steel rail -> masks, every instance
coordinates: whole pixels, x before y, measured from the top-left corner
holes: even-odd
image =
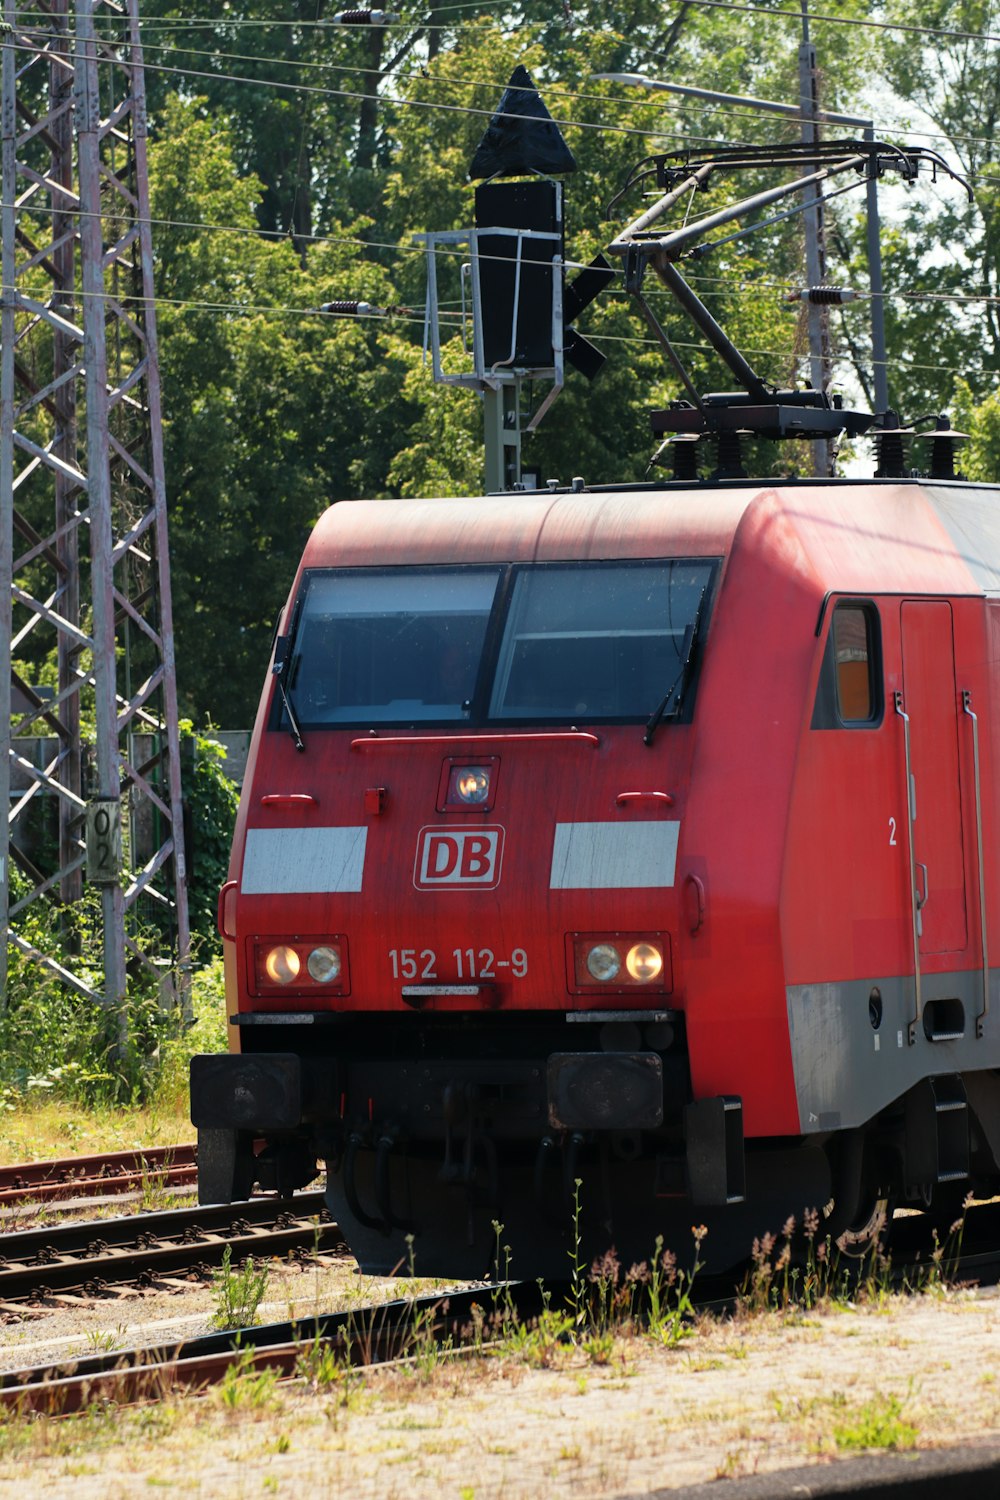
[[[192,1143],[167,1146],[19,1163],[0,1168],[0,1206],[38,1202],[53,1202],[70,1196],[85,1197],[128,1192],[150,1182],[178,1185],[196,1181],[196,1148]]]
[[[291,1251],[329,1251],[343,1247],[343,1236],[336,1224],[316,1220],[325,1211],[322,1193],[314,1192],[283,1200],[264,1197],[234,1204],[193,1208],[41,1228],[0,1236],[0,1310],[16,1311],[16,1301],[75,1291],[94,1296],[112,1285],[188,1274],[195,1269],[220,1264],[228,1246],[234,1257],[284,1255]]]
[[[422,1339],[430,1332],[440,1346],[476,1348],[476,1327],[488,1341],[500,1317],[508,1316],[524,1322],[539,1316],[546,1303],[537,1283],[511,1283],[405,1299],[300,1320],[220,1333],[150,1350],[118,1351],[0,1374],[0,1406],[26,1413],[69,1414],[99,1399],[125,1403],[161,1396],[172,1390],[198,1388],[221,1378],[237,1357],[247,1358],[250,1368],[272,1368],[289,1375],[316,1344],[328,1344],[355,1368],[409,1358],[414,1329],[419,1326]]]

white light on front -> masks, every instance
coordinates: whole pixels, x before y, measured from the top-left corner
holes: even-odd
[[[265,970],[268,977],[272,982],[284,985],[293,982],[298,976],[301,965],[299,956],[295,949],[284,944],[269,950],[265,962]]]
[[[327,946],[320,946],[310,952],[307,962],[307,969],[313,980],[320,984],[329,983],[337,979],[341,972],[341,956],[337,949]]]
[[[587,953],[586,966],[592,977],[599,982],[607,983],[616,978],[621,968],[621,958],[616,948],[611,943],[602,943],[594,946]]]
[[[663,968],[663,956],[659,949],[649,943],[641,942],[632,946],[626,957],[626,967],[633,980],[642,983],[649,982],[659,977]]]
[[[460,800],[466,803],[475,805],[484,803],[488,798],[490,785],[489,769],[485,767],[468,767],[457,770],[454,774],[453,784]]]

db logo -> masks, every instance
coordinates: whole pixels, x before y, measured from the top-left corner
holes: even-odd
[[[488,828],[470,828],[444,831],[438,827],[429,826],[421,829],[418,837],[414,875],[415,886],[420,889],[432,889],[444,886],[456,888],[494,888],[499,884],[503,846],[503,829],[498,827]]]

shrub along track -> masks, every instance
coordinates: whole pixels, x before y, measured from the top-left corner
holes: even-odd
[[[203,1388],[222,1379],[236,1361],[244,1374],[268,1368],[282,1375],[309,1374],[325,1355],[329,1369],[481,1351],[497,1338],[517,1339],[548,1309],[570,1310],[555,1337],[587,1336],[589,1279],[585,1271],[575,1290],[562,1286],[545,1290],[536,1283],[483,1284],[469,1289],[399,1300],[306,1319],[214,1334],[159,1348],[110,1352],[0,1375],[0,1408],[62,1416],[96,1401],[132,1402],[162,1397],[172,1391]],[[994,1284],[1000,1276],[1000,1203],[970,1208],[966,1218],[966,1249],[940,1269],[951,1283]],[[905,1260],[890,1270],[863,1262],[843,1268],[843,1275],[893,1291],[926,1280],[935,1242],[927,1223],[915,1217],[895,1221]],[[700,1278],[688,1304],[693,1312],[730,1313],[741,1295],[731,1277]],[[213,1211],[220,1226],[227,1213],[279,1205],[251,1202]],[[340,1244],[336,1225],[321,1226]],[[304,1200],[321,1195],[304,1193],[295,1203],[301,1209]],[[256,1237],[256,1245],[268,1244],[266,1233]]]
[[[76,1299],[114,1296],[116,1287],[153,1285],[168,1290],[189,1289],[191,1275],[207,1275],[220,1264],[228,1246],[234,1266],[251,1255],[256,1259],[293,1254],[313,1257],[335,1252],[345,1253],[343,1237],[326,1213],[322,1192],[306,1192],[286,1200],[261,1196],[238,1204],[203,1206],[37,1228],[0,1236],[0,1318],[17,1318]]]
[[[141,1193],[145,1190],[177,1190],[194,1187],[197,1178],[196,1147],[190,1143],[171,1146],[29,1162],[0,1168],[0,1207],[51,1204],[71,1200]]]

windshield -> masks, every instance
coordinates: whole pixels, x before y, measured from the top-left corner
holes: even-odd
[[[400,569],[318,573],[308,576],[291,666],[290,685],[296,712],[304,725],[455,721],[469,717],[487,629],[501,570]]]
[[[690,709],[690,692],[684,697],[694,630],[704,630],[708,608],[701,609],[717,566],[711,559],[666,560],[469,568],[411,567],[315,571],[305,576],[286,682],[302,727],[333,725],[504,723],[646,722],[667,696],[662,717]],[[288,723],[279,704],[275,724]]]

